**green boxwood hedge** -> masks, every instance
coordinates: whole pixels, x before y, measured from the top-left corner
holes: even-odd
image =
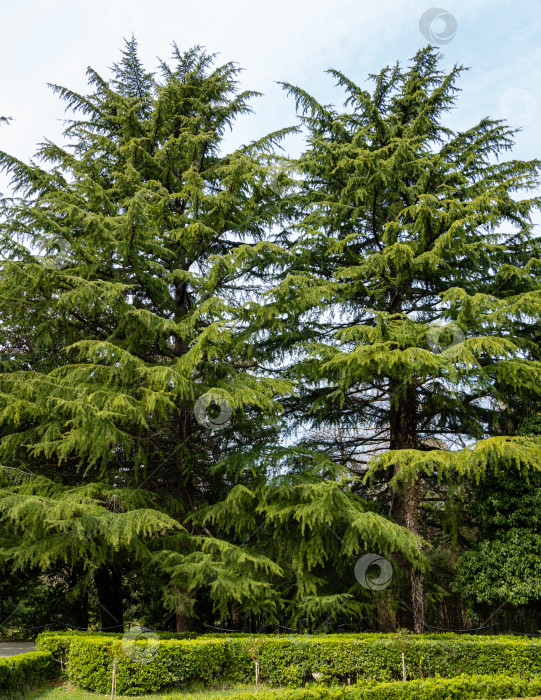
[[[221,640],[190,641],[174,640],[161,640],[157,648],[155,656],[151,654],[146,663],[139,662],[129,655],[132,649],[143,655],[148,648],[146,641],[137,641],[129,649],[118,639],[75,638],[71,641],[68,659],[68,669],[70,678],[80,687],[105,694],[111,687],[113,659],[117,660],[117,692],[134,695],[155,691],[172,686],[181,686],[195,680],[209,685],[223,677],[228,665],[228,656],[226,652],[226,643]]]
[[[386,635],[256,636],[228,637],[216,635],[204,635],[192,640],[165,639],[163,634],[158,646],[140,663],[133,657],[140,653],[145,657],[146,641],[135,642],[133,647],[127,647],[119,635],[96,635],[85,633],[56,634],[46,633],[37,638],[38,648],[51,651],[56,659],[67,659],[69,675],[80,687],[105,693],[110,687],[113,659],[118,660],[117,687],[121,693],[137,694],[195,682],[211,685],[216,679],[253,683],[255,678],[255,663],[259,664],[260,681],[271,685],[297,687],[309,682],[330,685],[339,683],[352,684],[367,681],[390,682],[402,679],[402,652],[404,653],[408,680],[436,677],[452,678],[462,674],[519,676],[528,680],[541,675],[541,641],[507,636],[486,637],[450,635],[424,635],[420,636]]]
[[[78,638],[95,638],[120,639],[124,636],[122,633],[92,632],[76,630],[65,630],[61,631],[45,631],[36,636],[36,645],[39,650],[50,651],[55,659],[64,663],[67,662],[71,640]],[[194,632],[184,632],[180,633],[170,632],[155,632],[156,636],[161,640],[174,639],[196,639],[199,635]]]
[[[471,676],[463,675],[450,679],[437,678],[413,680],[404,683],[400,681],[379,683],[375,682],[363,682],[353,686],[313,688],[290,690],[261,690],[256,693],[243,693],[235,695],[235,700],[452,700],[474,700],[480,698],[487,700],[515,697],[526,697],[541,694],[541,678],[528,681],[516,676],[511,677],[501,674]],[[173,694],[163,700],[185,700],[185,695]]]
[[[33,652],[16,655],[10,657],[0,658],[0,697],[9,692],[18,691],[31,686],[37,686],[59,674],[59,667],[54,661],[51,653],[46,651]]]
[[[262,640],[257,649],[262,679],[277,685],[299,685],[310,679],[316,672],[319,681],[329,683],[345,682],[354,683],[361,679],[398,680],[402,679],[402,666],[401,653],[405,654],[407,678],[412,679],[436,676],[451,677],[464,673],[473,674],[496,674],[503,671],[509,675],[520,675],[527,678],[541,673],[541,645],[538,641],[490,637],[439,639],[419,637],[402,639],[398,637],[350,639],[329,636],[310,639],[280,638]],[[241,639],[231,643],[242,643]]]

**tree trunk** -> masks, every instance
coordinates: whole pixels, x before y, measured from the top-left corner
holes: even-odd
[[[189,631],[188,619],[183,609],[179,609],[177,606],[176,615],[176,631],[177,633]]]
[[[122,568],[120,564],[114,564],[112,565],[103,565],[97,569],[94,574],[94,581],[97,587],[100,612],[100,622],[102,630],[113,632],[124,632],[123,613],[123,601]]]
[[[181,593],[179,589],[178,594],[176,610],[176,631],[179,632],[196,631],[196,618],[193,616],[188,616],[183,606],[180,602],[181,598]]]
[[[398,381],[390,380],[391,403],[390,414],[390,450],[418,449],[417,430],[416,401],[415,387],[411,385],[403,386]],[[398,612],[397,619],[399,625],[413,630],[420,634],[424,628],[423,578],[402,555],[397,555],[398,563],[405,573],[406,581],[404,594],[406,607]],[[416,478],[414,481],[400,485],[393,490],[391,514],[396,522],[416,535],[420,535],[420,481]],[[393,473],[398,473],[398,466]]]
[[[239,612],[238,608],[236,604],[232,604],[231,607],[231,628],[234,630],[239,630]]]
[[[424,630],[424,611],[423,588],[423,579],[421,574],[410,566],[411,592],[411,606],[413,614],[413,628],[415,633],[422,633]],[[420,510],[419,497],[420,484],[418,478],[411,484],[406,486],[405,491],[405,524],[408,530],[418,535],[420,530],[419,523],[419,512]]]

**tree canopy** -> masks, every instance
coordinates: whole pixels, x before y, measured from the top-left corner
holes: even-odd
[[[453,132],[444,122],[457,99],[462,66],[443,73],[440,56],[431,46],[419,51],[407,67],[397,64],[373,75],[367,91],[337,70],[328,71],[346,97],[343,107],[323,105],[297,85],[282,84],[297,105],[298,123],[226,153],[223,138],[259,93],[240,90],[237,64],[220,64],[201,47],[174,52],[153,74],[142,65],[132,37],[106,79],[88,68],[89,95],[51,85],[69,111],[64,146],[45,140],[29,164],[1,152],[0,165],[11,177],[11,194],[0,200],[0,463],[0,560],[2,568],[45,576],[62,570],[79,601],[96,591],[102,628],[122,629],[128,600],[147,600],[150,585],[160,592],[159,616],[175,616],[178,631],[217,621],[254,628],[274,624],[319,628],[333,624],[405,626],[421,633],[436,603],[448,595],[453,566],[463,549],[495,533],[471,519],[482,493],[471,494],[471,510],[460,508],[472,484],[505,485],[540,471],[539,431],[515,430],[518,414],[539,396],[540,250],[534,227],[541,161],[505,160],[516,134],[507,124],[488,117],[464,132]],[[377,595],[360,587],[354,576],[355,561],[368,550],[390,559],[395,569],[391,587]],[[305,148],[297,158],[286,158],[280,144],[292,130],[305,135]],[[472,584],[463,575],[461,589],[466,602]]]

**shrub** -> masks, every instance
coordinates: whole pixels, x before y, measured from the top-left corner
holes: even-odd
[[[57,665],[54,661],[51,652],[41,652],[33,652],[21,654],[5,658],[0,658],[0,696],[9,691],[17,691],[27,687],[38,685],[60,673]]]
[[[111,639],[121,639],[124,635],[120,633],[101,632],[74,630],[65,630],[61,631],[45,631],[36,636],[36,645],[39,650],[50,651],[55,659],[64,663],[67,662],[70,645],[73,639],[95,637]],[[156,636],[161,640],[176,639],[195,639],[199,636],[194,632],[184,632],[180,633],[170,632],[155,632]]]
[[[133,695],[159,690],[166,687],[185,684],[195,680],[209,684],[221,677],[226,669],[226,643],[221,640],[207,640],[203,642],[187,640],[161,640],[154,656],[153,649],[147,663],[141,663],[133,658],[139,654],[143,656],[148,648],[146,641],[137,641],[127,646],[118,639],[88,638],[75,638],[71,640],[68,658],[69,677],[82,688],[98,692],[107,692],[111,686],[113,659],[117,660],[117,692]]]
[[[142,664],[133,659],[133,650],[144,653],[147,641],[136,642],[131,652],[117,635],[100,636],[84,634],[56,635],[48,633],[39,636],[38,647],[53,652],[56,658],[69,659],[69,674],[76,683],[90,690],[105,692],[110,685],[113,658],[118,658],[117,685],[119,692],[135,694],[196,681],[208,685],[218,678],[231,681],[253,683],[255,678],[255,662],[259,663],[260,681],[274,685],[296,687],[317,679],[319,684],[356,683],[363,681],[391,682],[402,679],[402,653],[404,653],[408,680],[436,677],[452,678],[464,673],[472,675],[505,673],[505,676],[520,676],[526,679],[541,676],[541,645],[540,641],[506,636],[497,637],[423,636],[384,635],[264,636],[229,637],[204,635],[192,640],[161,639],[155,654]]]
[[[398,680],[402,678],[402,666],[401,655],[404,651],[408,679],[436,676],[451,677],[466,673],[473,674],[498,674],[504,668],[506,674],[528,677],[541,674],[541,644],[536,641],[519,639],[480,637],[466,639],[458,637],[441,640],[421,637],[402,639],[396,636],[372,638],[344,639],[337,635],[310,639],[296,638],[262,639],[258,650],[261,679],[277,685],[299,685],[312,679],[314,673],[318,673],[318,680],[328,683],[353,682],[364,679],[387,680]]]
[[[54,659],[60,662],[65,663],[67,660],[71,641],[75,638],[75,633],[69,632],[44,632],[39,634],[36,638],[36,647],[38,651],[46,651],[51,653]]]
[[[353,686],[335,687],[316,687],[300,689],[261,690],[256,693],[243,693],[235,695],[235,700],[450,700],[474,700],[481,697],[487,700],[509,697],[524,697],[541,693],[541,678],[529,681],[516,676],[500,675],[459,676],[451,679],[436,678],[428,679],[421,679],[405,682],[400,681],[380,683],[367,681]],[[175,694],[167,696],[164,700],[184,700],[185,696]]]

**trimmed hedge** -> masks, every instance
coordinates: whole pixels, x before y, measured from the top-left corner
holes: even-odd
[[[350,639],[345,640],[330,636],[304,640],[294,638],[262,640],[257,651],[259,657],[261,678],[275,685],[299,685],[311,679],[314,672],[320,674],[318,681],[329,683],[354,683],[363,679],[374,679],[380,681],[400,680],[402,676],[401,653],[405,654],[407,678],[412,679],[436,676],[453,677],[465,672],[472,675],[504,673],[526,677],[541,675],[541,644],[537,641],[518,639],[483,637],[465,639],[460,637],[441,639],[419,637],[402,639],[397,637]],[[232,640],[230,644],[240,644],[242,640]]]
[[[154,656],[152,648],[146,664],[133,659],[139,653],[144,659],[147,648],[147,641],[135,641],[127,647],[118,639],[77,638],[71,641],[68,659],[68,669],[70,678],[80,687],[105,694],[111,687],[113,659],[117,660],[117,693],[132,695],[142,694],[173,686],[181,686],[192,681],[197,680],[209,685],[223,677],[230,659],[226,651],[226,642],[219,640],[194,641],[190,640],[161,640]]]
[[[235,696],[235,700],[451,700],[474,700],[480,698],[487,700],[514,697],[526,697],[541,694],[541,678],[528,681],[516,676],[512,677],[501,675],[492,675],[462,676],[450,679],[435,678],[431,679],[384,683],[366,682],[348,687],[311,688],[295,690],[261,690],[256,693],[242,693]],[[174,694],[167,697],[163,700],[186,700],[184,695]]]
[[[27,687],[40,685],[45,681],[59,675],[59,669],[57,665],[54,661],[51,653],[46,651],[39,651],[15,655],[10,657],[0,658],[0,696],[5,693],[11,691],[19,691]]]
[[[192,640],[161,639],[159,645],[149,653],[146,640],[124,645],[120,635],[58,634],[44,633],[38,637],[38,648],[51,651],[56,658],[67,659],[70,678],[80,686],[93,691],[106,692],[110,686],[113,659],[118,659],[117,686],[119,693],[134,694],[155,691],[172,686],[181,686],[195,681],[208,685],[218,678],[247,684],[255,681],[255,663],[259,662],[259,676],[261,681],[269,684],[294,687],[317,680],[319,684],[356,683],[367,680],[392,682],[402,678],[401,653],[405,654],[407,677],[411,680],[438,676],[450,678],[463,674],[520,676],[526,679],[541,676],[541,641],[507,636],[493,637],[436,635],[416,636],[384,635],[264,636],[226,637],[218,635],[201,636]],[[140,663],[134,657],[141,653],[147,663]]]
[[[68,630],[66,631],[45,631],[36,636],[36,645],[39,650],[48,651],[52,653],[54,658],[63,663],[67,663],[70,645],[72,640],[78,638],[93,638],[122,639],[123,633],[91,632],[76,630]],[[176,639],[180,640],[187,639],[196,639],[199,635],[194,632],[184,632],[180,633],[170,632],[152,632],[161,640]]]

